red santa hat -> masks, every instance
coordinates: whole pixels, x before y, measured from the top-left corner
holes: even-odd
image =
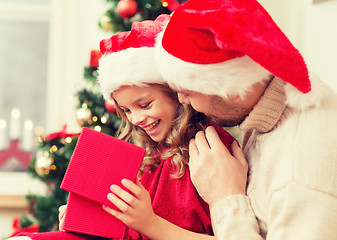
[[[263,7],[255,0],[189,0],[180,6],[173,14],[165,30],[158,36],[156,52],[157,64],[160,71],[165,79],[179,87],[200,92],[207,94],[225,96],[232,94],[237,94],[244,96],[254,83],[269,79],[270,75],[274,75],[293,86],[302,93],[306,93],[311,90],[311,86],[306,65],[301,55],[275,23]]]
[[[100,41],[100,47],[101,55],[99,60],[98,77],[103,95],[107,100],[111,99],[111,93],[124,85],[131,85],[144,86],[148,83],[164,83],[162,76],[158,70],[155,61],[155,41],[158,33],[162,31],[171,16],[163,14],[158,17],[155,21],[147,20],[140,22],[135,22],[132,24],[131,31],[122,32],[114,35],[111,38]]]

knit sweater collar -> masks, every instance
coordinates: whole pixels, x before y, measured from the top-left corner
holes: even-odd
[[[261,133],[266,133],[276,127],[283,115],[289,112],[289,110],[286,106],[285,102],[286,98],[284,88],[285,83],[281,80],[275,77],[270,83],[262,97],[239,127],[242,131],[246,132],[256,130]]]

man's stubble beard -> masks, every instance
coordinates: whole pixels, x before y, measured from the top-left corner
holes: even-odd
[[[245,117],[241,119],[234,119],[228,120],[220,119],[216,117],[210,117],[214,123],[218,125],[218,126],[225,127],[234,127],[239,125],[244,121]]]
[[[242,107],[236,106],[230,105],[232,104],[227,103],[220,97],[218,98],[214,98],[211,105],[211,112],[213,112],[217,114],[215,115],[213,114],[208,116],[219,126],[224,127],[234,127],[240,125],[245,119],[248,115],[251,110],[252,109],[247,109]]]

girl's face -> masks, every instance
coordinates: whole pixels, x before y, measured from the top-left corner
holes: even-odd
[[[114,98],[118,105],[124,112],[128,120],[133,124],[141,128],[150,136],[153,141],[158,142],[164,141],[170,130],[177,113],[178,103],[172,99],[161,89],[155,86],[144,87],[132,86],[124,86],[112,93],[112,97]]]

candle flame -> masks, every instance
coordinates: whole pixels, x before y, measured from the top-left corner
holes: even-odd
[[[14,108],[13,110],[12,108],[11,115],[12,117],[16,117],[16,118],[20,117],[21,114],[19,109]]]

